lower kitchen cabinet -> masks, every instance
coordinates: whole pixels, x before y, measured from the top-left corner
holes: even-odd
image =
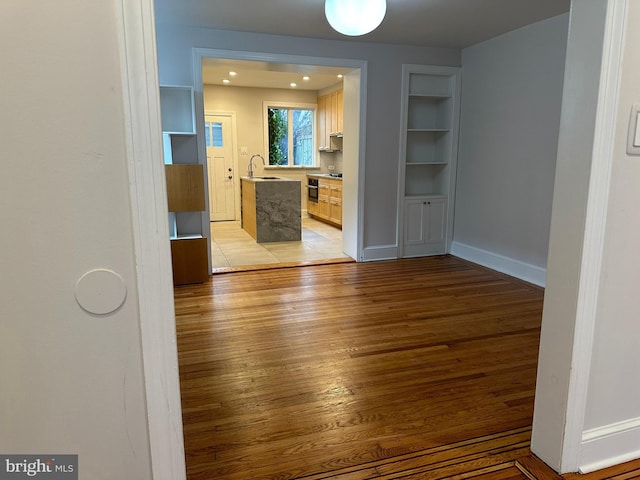
[[[403,244],[404,250],[403,257],[411,257],[442,254],[446,253],[446,231],[447,209],[447,198],[428,196],[424,197],[416,197],[405,199],[404,212],[404,240]]]
[[[329,220],[337,224],[342,225],[342,181],[332,181],[330,185],[329,210]]]
[[[329,214],[330,210],[329,203],[329,195],[319,195],[318,200],[317,217],[324,219],[329,219]]]
[[[308,200],[307,205],[307,210],[309,215],[313,216],[317,216],[318,212],[318,202]]]
[[[318,180],[318,201],[316,205],[312,202],[308,202],[308,214],[317,219],[322,220],[335,226],[342,227],[342,180],[338,178],[324,178],[320,177]]]

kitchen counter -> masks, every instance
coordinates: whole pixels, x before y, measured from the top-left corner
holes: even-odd
[[[307,174],[307,176],[312,177],[324,178],[328,178],[342,181],[342,177],[335,176],[330,174]]]
[[[286,178],[273,176],[254,176],[252,177],[244,176],[240,178],[242,180],[253,183],[276,182],[299,182],[299,180],[294,180]]]
[[[278,177],[255,177],[241,177],[241,227],[260,243],[291,241],[301,241],[301,181]]]

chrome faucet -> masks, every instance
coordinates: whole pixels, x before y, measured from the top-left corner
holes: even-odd
[[[262,160],[263,166],[266,166],[265,160],[262,155],[258,154],[255,154],[251,156],[251,157],[248,164],[248,175],[251,179],[253,176],[253,158],[258,157]]]

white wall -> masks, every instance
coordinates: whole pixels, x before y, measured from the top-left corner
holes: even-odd
[[[364,195],[364,250],[391,246],[397,248],[397,200],[400,110],[401,68],[402,63],[431,64],[453,66],[460,66],[460,53],[458,49],[428,48],[364,43],[321,40],[195,28],[184,28],[158,25],[158,58],[161,84],[193,85],[191,47],[196,47],[334,58],[342,58],[368,61],[367,114],[366,148],[366,157]]]
[[[620,91],[614,140],[614,146],[605,229],[601,276],[598,296],[594,339],[585,416],[581,467],[589,469],[591,465],[600,466],[640,457],[640,328],[640,302],[638,273],[640,269],[640,218],[637,207],[640,203],[640,156],[631,156],[626,153],[627,129],[632,105],[640,101],[640,87],[638,80],[640,73],[640,32],[633,27],[640,24],[640,3],[630,0],[628,4],[627,24]]]
[[[639,306],[637,293],[629,283],[637,283],[634,272],[638,257],[633,245],[639,239],[638,224],[631,211],[623,219],[618,215],[638,200],[638,191],[627,182],[637,182],[639,172],[633,165],[636,159],[626,158],[623,152],[630,104],[639,91],[632,79],[639,71],[628,65],[623,67],[623,97],[615,130],[614,175],[611,181],[606,177],[609,152],[601,146],[610,140],[613,120],[608,114],[618,100],[615,93],[616,80],[611,77],[622,67],[611,53],[603,56],[603,44],[607,41],[606,52],[612,52],[610,40],[621,34],[623,26],[611,23],[612,15],[607,20],[607,7],[623,5],[621,0],[574,0],[572,4],[554,198],[549,249],[547,286],[545,294],[533,427],[532,451],[559,472],[573,471],[597,460],[589,451],[616,463],[618,455],[639,447],[637,424],[635,442],[623,434],[616,439],[616,430],[600,431],[602,443],[583,442],[594,427],[609,426],[624,420],[636,421],[640,416],[639,389],[635,380],[640,374],[636,358],[640,340],[637,324]],[[604,224],[605,249],[598,245]],[[633,55],[630,45],[638,36],[631,36],[626,54]],[[611,192],[608,213],[606,207],[606,189]],[[638,9],[628,20],[638,22]],[[604,254],[602,269],[597,258]]]
[[[151,479],[148,429],[141,352],[141,343],[126,156],[120,63],[116,30],[116,2],[100,0],[43,2],[35,0],[6,0],[0,3],[0,62],[3,66],[0,116],[2,172],[0,176],[0,208],[3,227],[0,248],[0,453],[79,454],[80,478],[123,479]],[[123,307],[112,315],[98,317],[81,310],[74,297],[76,281],[88,270],[108,267],[122,276],[129,292]]]
[[[539,284],[544,284],[558,137],[568,22],[568,13],[530,25],[465,49],[462,53],[463,76],[460,136],[456,191],[453,253],[468,259]]]

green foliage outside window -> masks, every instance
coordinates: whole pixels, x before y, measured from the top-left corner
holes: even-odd
[[[269,154],[269,165],[288,165],[288,113],[286,109],[269,108],[268,113]]]

